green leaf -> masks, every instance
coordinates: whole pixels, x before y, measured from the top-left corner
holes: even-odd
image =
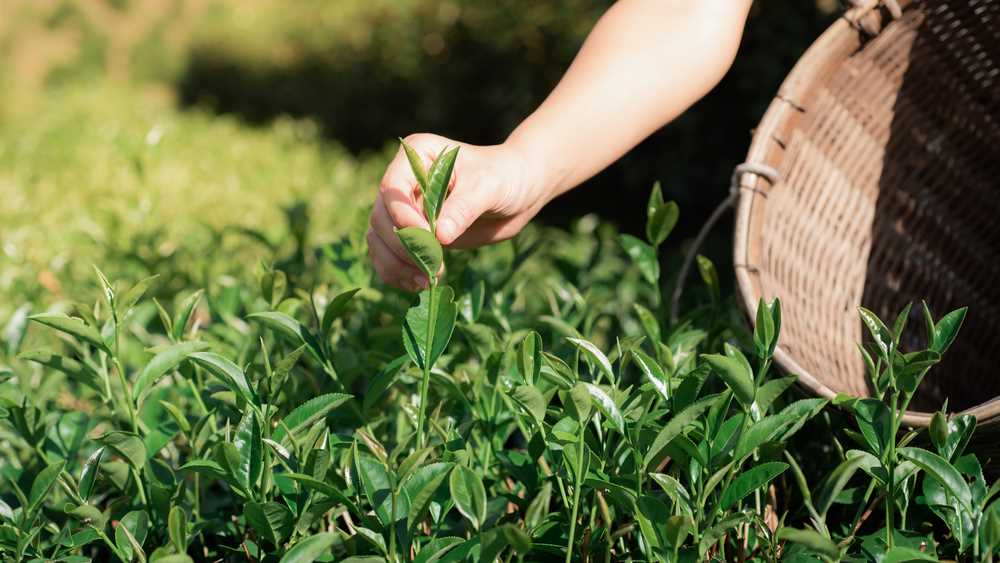
[[[581,338],[570,337],[566,339],[577,348],[583,352],[586,357],[590,360],[592,364],[596,365],[600,370],[610,381],[614,381],[614,373],[610,362],[603,352],[590,342]]]
[[[381,370],[370,382],[368,388],[364,394],[363,403],[363,410],[367,411],[373,407],[376,403],[391,386],[402,369],[409,360],[409,356],[405,354],[398,357],[381,369]]]
[[[671,201],[657,207],[654,213],[647,218],[646,231],[647,240],[655,247],[663,243],[675,227],[679,217],[679,207],[675,202]]]
[[[23,352],[17,357],[22,360],[34,362],[63,373],[69,378],[96,391],[103,396],[105,392],[100,375],[88,365],[68,357],[63,356],[42,350]]]
[[[107,517],[97,508],[91,505],[84,504],[67,511],[67,514],[76,519],[81,521],[85,525],[93,526],[98,529],[103,529],[106,523]]]
[[[506,524],[500,527],[501,534],[507,542],[514,550],[517,555],[522,557],[531,551],[533,546],[530,536],[521,529],[512,524]]]
[[[716,403],[721,396],[720,394],[705,397],[691,404],[671,418],[654,439],[644,459],[644,466],[648,468],[659,456],[661,451],[675,438],[683,433],[687,426],[699,418],[702,414]]]
[[[149,530],[149,518],[145,511],[134,510],[128,513],[121,519],[115,529],[115,543],[119,550],[130,560],[137,558],[141,561],[145,561],[145,554],[141,546],[144,542]]]
[[[756,402],[761,413],[766,413],[769,409],[774,400],[782,394],[796,382],[797,378],[795,375],[771,380],[764,383],[758,388],[756,395]]]
[[[552,486],[551,482],[545,481],[542,485],[538,493],[535,497],[529,504],[524,516],[525,526],[530,530],[534,530],[543,520],[548,513],[552,494]]]
[[[427,184],[423,196],[423,206],[431,227],[435,228],[437,218],[443,206],[448,190],[450,181],[459,150],[457,146],[448,150],[446,150],[435,160],[427,174]]]
[[[644,376],[647,382],[651,384],[664,401],[669,401],[670,397],[670,392],[667,378],[659,364],[649,356],[640,350],[636,348],[631,350],[632,359],[640,369]]]
[[[700,357],[709,364],[714,372],[719,375],[733,392],[735,397],[748,412],[752,406],[755,398],[755,387],[752,373],[746,363],[731,357],[717,354],[704,354]]]
[[[521,342],[518,358],[518,367],[522,376],[529,385],[534,385],[538,380],[542,364],[542,342],[541,337],[536,331],[530,331]]]
[[[389,526],[397,519],[393,518],[391,493],[392,489],[389,472],[385,465],[373,456],[355,448],[355,464],[359,481],[363,491],[370,504],[374,507],[376,515],[383,526]],[[404,507],[400,501],[403,497],[398,497],[397,502],[397,514],[406,514],[408,506]]]
[[[542,425],[545,415],[547,405],[544,397],[539,389],[530,385],[521,385],[516,387],[510,396],[519,406],[525,410],[538,425]]]
[[[700,276],[708,288],[713,303],[718,303],[720,299],[720,287],[718,274],[714,264],[710,259],[699,254],[696,259]]]
[[[433,367],[447,346],[452,336],[458,312],[454,299],[454,292],[449,286],[437,286],[421,292],[418,304],[408,310],[404,321],[403,334],[404,347],[415,364],[421,369],[425,369],[425,360],[427,366]]]
[[[29,320],[34,321],[75,337],[80,340],[84,341],[109,354],[111,353],[97,329],[84,323],[81,319],[64,315],[54,314],[40,314],[27,317]]]
[[[194,311],[197,307],[203,294],[203,290],[197,290],[186,298],[178,310],[172,324],[172,334],[174,342],[182,340],[185,331],[192,315]]]
[[[430,281],[436,279],[444,259],[442,246],[435,236],[429,231],[419,227],[407,227],[396,230],[396,235],[414,262]]]
[[[659,261],[656,254],[656,250],[650,245],[631,235],[625,234],[619,234],[619,241],[626,252],[636,265],[647,282],[657,286],[660,274],[660,270]]]
[[[413,563],[435,563],[441,559],[444,555],[459,544],[465,542],[462,538],[450,536],[440,538],[433,540],[421,548],[421,550],[413,560]]]
[[[869,310],[859,306],[858,309],[862,322],[867,328],[880,352],[883,360],[887,360],[892,349],[893,338],[892,334],[886,326],[876,314]]]
[[[105,448],[101,447],[96,450],[89,456],[82,469],[79,482],[78,493],[83,500],[88,500],[92,492],[100,466],[104,456]]]
[[[665,474],[657,473],[649,473],[650,477],[657,483],[676,505],[680,506],[685,513],[689,515],[693,514],[694,508],[690,495],[683,485],[673,477]]]
[[[624,418],[614,401],[602,388],[590,383],[584,383],[585,386],[594,404],[605,418],[615,430],[624,435],[626,431]]]
[[[950,347],[957,335],[962,325],[968,310],[967,306],[949,313],[937,321],[935,325],[931,348],[936,352],[943,355]]]
[[[143,441],[135,433],[120,431],[110,431],[97,438],[96,441],[108,447],[125,460],[137,471],[141,469],[145,464],[147,452]]]
[[[640,304],[633,304],[633,309],[638,317],[645,333],[647,337],[654,346],[658,345],[662,341],[661,328],[654,314],[648,309]]]
[[[321,533],[310,536],[299,541],[281,558],[279,563],[311,563],[321,556],[328,552],[337,539],[337,534],[333,533]]]
[[[256,395],[250,388],[243,370],[227,359],[217,354],[209,352],[196,352],[188,356],[196,363],[220,379],[236,394],[244,399],[247,403],[259,407],[259,401]]]
[[[422,159],[416,151],[401,138],[400,142],[411,169],[421,189],[422,194],[428,193],[428,184],[427,173],[424,167]]]
[[[263,445],[260,425],[256,415],[253,411],[247,411],[238,425],[233,439],[233,443],[240,455],[239,471],[237,477],[246,490],[255,490],[262,473],[263,455]]]
[[[322,493],[346,506],[351,512],[360,517],[362,513],[355,503],[340,490],[327,483],[318,480],[311,476],[297,473],[284,473],[282,476],[298,483],[307,489]]]
[[[291,533],[294,523],[294,515],[284,504],[272,501],[267,503],[250,502],[246,503],[244,515],[247,521],[260,536],[278,548]]]
[[[64,460],[56,463],[49,465],[38,473],[32,484],[28,498],[27,510],[28,514],[33,514],[39,509],[58,479],[66,464]]]
[[[271,311],[251,314],[246,318],[259,321],[267,327],[298,345],[305,345],[311,354],[318,362],[323,363],[324,359],[320,343],[314,334],[297,320],[284,313],[276,311]]]
[[[722,493],[720,504],[721,510],[727,510],[754,491],[766,485],[773,479],[788,468],[788,464],[781,462],[768,462],[750,468],[736,477]]]
[[[451,473],[449,480],[449,484],[451,496],[459,512],[469,520],[478,531],[485,522],[486,516],[486,493],[485,488],[479,476],[472,470],[464,466],[456,466]]]
[[[860,430],[872,451],[880,458],[893,438],[893,430],[891,420],[892,415],[887,406],[879,400],[870,398],[858,401],[854,406],[854,415]]]
[[[780,335],[781,317],[781,307],[780,302],[776,297],[769,306],[762,297],[758,304],[754,334],[755,351],[758,357],[762,359],[772,356],[776,347]]]
[[[189,341],[172,345],[157,353],[144,368],[136,380],[133,387],[133,393],[135,397],[140,397],[145,390],[153,385],[164,375],[173,370],[193,353],[206,350],[210,347],[206,343],[193,341]]]
[[[825,399],[804,399],[793,403],[777,414],[765,417],[751,425],[745,433],[740,437],[740,441],[734,453],[734,459],[740,461],[747,457],[757,448],[763,444],[778,438],[785,429],[797,422],[801,422],[808,419],[825,406],[827,402]]]
[[[130,313],[134,306],[141,298],[158,278],[158,274],[153,275],[141,280],[129,289],[117,302],[118,312],[119,318],[124,318]]]
[[[280,444],[287,435],[286,429],[296,434],[322,419],[331,411],[351,399],[351,395],[339,393],[330,393],[315,397],[298,406],[282,419],[280,424],[273,430],[271,438]]]
[[[424,515],[429,508],[436,493],[445,480],[451,473],[454,464],[441,462],[428,465],[418,470],[411,481],[421,483],[419,489],[410,494],[410,505],[407,517],[407,529],[412,533],[423,519]]]
[[[957,469],[956,469],[944,459],[936,454],[920,448],[912,447],[898,448],[897,453],[904,458],[909,460],[922,469],[930,476],[935,479],[954,497],[960,502],[965,509],[971,511],[972,507],[972,496],[968,485]]]
[[[179,553],[185,553],[187,550],[188,540],[187,515],[183,508],[179,506],[173,506],[169,512],[168,521],[168,534],[175,550]]]
[[[808,529],[780,528],[776,534],[779,539],[802,545],[811,551],[818,553],[835,560],[840,557],[840,550],[836,543],[813,530]]]
[[[347,307],[351,300],[361,288],[354,288],[338,294],[328,303],[324,311],[321,323],[321,335],[325,338],[330,338],[333,323],[336,319],[342,316],[347,309]]]

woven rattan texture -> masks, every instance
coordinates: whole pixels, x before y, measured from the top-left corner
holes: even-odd
[[[908,3],[900,19],[888,23],[875,38],[840,23],[840,35],[828,33],[817,45],[829,45],[827,52],[812,48],[783,87],[795,95],[794,111],[782,109],[759,128],[753,154],[769,156],[761,161],[778,169],[782,179],[760,195],[745,189],[743,198],[756,198],[742,207],[750,210],[737,235],[737,245],[745,238],[747,266],[754,280],[742,289],[745,298],[780,296],[785,314],[781,344],[790,365],[830,391],[864,395],[869,391],[856,343],[863,338],[856,307],[863,304],[890,321],[907,302],[925,298],[937,316],[966,304],[970,309],[962,333],[942,364],[926,379],[912,408],[918,411],[936,410],[948,396],[951,412],[974,407],[1000,396],[1000,375],[993,357],[1000,348],[1000,0],[930,0]],[[818,65],[827,64],[837,41],[858,43],[826,73],[808,72],[812,56]],[[909,347],[921,345],[922,323],[919,304],[914,308]],[[795,72],[813,79],[808,85],[795,82]]]

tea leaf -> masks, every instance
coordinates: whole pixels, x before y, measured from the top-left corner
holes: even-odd
[[[396,230],[396,235],[418,268],[426,275],[428,280],[436,279],[443,263],[443,248],[433,233],[418,227],[407,227]]]
[[[414,363],[423,370],[426,364],[432,367],[443,352],[451,338],[457,317],[457,307],[455,303],[453,290],[447,286],[437,286],[421,292],[418,305],[410,308],[405,317],[403,338],[404,346]]]
[[[632,357],[647,381],[651,384],[664,401],[669,401],[670,397],[666,376],[660,366],[654,360],[639,349],[633,349],[631,352]]]
[[[566,338],[572,344],[583,352],[593,364],[597,366],[610,381],[614,381],[614,376],[613,369],[609,360],[594,344],[584,339],[583,338]]]
[[[812,551],[818,553],[835,560],[840,557],[840,550],[836,543],[813,530],[806,529],[784,528],[780,528],[776,534],[779,539],[802,545]]]
[[[337,318],[341,317],[346,310],[351,300],[361,288],[354,288],[337,294],[327,305],[322,317],[320,334],[329,339],[333,323]]]
[[[533,546],[531,538],[521,529],[511,524],[506,524],[500,527],[500,529],[502,535],[514,550],[517,555],[522,557],[531,551]]]
[[[101,376],[89,365],[67,357],[40,350],[21,353],[18,358],[22,360],[34,362],[63,373],[72,380],[87,386],[101,394],[104,394]]]
[[[693,514],[694,507],[690,495],[683,485],[673,477],[665,474],[657,473],[650,473],[649,475],[673,501],[677,505],[688,515]]]
[[[110,431],[97,438],[96,441],[108,447],[127,461],[134,469],[139,470],[145,464],[147,453],[144,443],[136,434],[130,432],[118,431]]]
[[[781,462],[767,462],[753,467],[736,477],[728,487],[723,491],[719,504],[723,510],[727,510],[755,490],[764,486],[788,468],[788,464]]]
[[[433,540],[424,546],[413,560],[413,563],[435,563],[440,560],[447,553],[459,544],[463,543],[464,539],[456,537],[444,537]]]
[[[128,290],[121,299],[117,302],[119,318],[124,318],[128,315],[139,300],[159,277],[157,273],[140,281]]]
[[[893,436],[893,430],[891,420],[891,413],[883,402],[876,399],[864,399],[857,402],[854,407],[854,414],[860,430],[871,450],[878,456],[882,455]]]
[[[958,471],[944,459],[937,455],[924,449],[913,447],[903,447],[896,450],[900,456],[911,461],[944,486],[949,493],[959,501],[966,510],[971,510],[972,504],[972,496],[968,485]]]
[[[259,321],[269,328],[298,345],[305,345],[313,357],[322,364],[324,359],[321,346],[315,335],[307,328],[289,315],[276,311],[249,314],[247,318]]]
[[[551,500],[552,490],[552,486],[550,482],[546,481],[542,486],[538,493],[528,506],[524,517],[526,529],[533,530],[538,527],[548,513]]]
[[[33,514],[39,509],[58,479],[59,475],[64,470],[66,463],[62,461],[50,465],[40,471],[33,481],[28,498],[27,510],[28,514]]]
[[[647,282],[654,285],[658,284],[660,273],[659,261],[654,248],[648,244],[631,235],[625,234],[619,235],[619,241],[626,252],[636,265]]]
[[[886,359],[893,348],[893,338],[892,334],[883,322],[872,312],[860,306],[858,309],[862,322],[868,329],[876,345],[880,350],[882,358]]]
[[[522,376],[529,385],[533,385],[537,382],[542,364],[542,344],[541,337],[536,331],[530,331],[522,341],[518,358],[518,367]]]
[[[243,370],[227,359],[217,354],[209,352],[196,352],[188,356],[206,370],[222,380],[234,393],[241,397],[248,403],[255,406],[259,406],[259,401],[255,394],[250,388]]]
[[[654,347],[662,342],[661,330],[658,322],[652,311],[637,303],[633,305],[633,309],[638,317],[645,333],[650,342],[653,343]]]
[[[510,397],[527,412],[538,425],[542,424],[545,418],[546,404],[545,398],[537,388],[529,385],[522,385],[515,388]]]
[[[410,481],[421,485],[410,494],[410,505],[407,517],[407,530],[412,533],[420,523],[429,508],[434,496],[445,480],[452,473],[453,463],[436,463],[420,468]],[[409,485],[406,490],[411,490]]]
[[[342,504],[356,516],[362,516],[362,512],[353,501],[349,498],[340,490],[327,483],[318,480],[311,476],[295,473],[284,473],[285,477],[299,484],[305,488],[314,491],[324,494]]]
[[[109,354],[112,352],[105,343],[99,332],[93,327],[86,324],[78,318],[55,314],[40,314],[27,317],[30,320],[36,322],[70,335],[90,344],[99,349]]]
[[[367,390],[364,394],[363,403],[363,410],[368,411],[383,395],[392,385],[398,375],[409,359],[406,354],[398,357],[384,367],[370,382]]]
[[[717,354],[704,354],[700,357],[709,364],[714,372],[718,374],[733,392],[735,397],[746,410],[750,410],[755,398],[755,387],[752,373],[746,363],[730,357]]]
[[[446,150],[435,160],[427,174],[427,187],[423,194],[423,201],[424,209],[431,227],[435,230],[437,218],[442,208],[447,195],[451,177],[460,147],[456,147]]]
[[[133,387],[133,394],[139,398],[145,390],[153,385],[164,375],[173,370],[193,353],[206,350],[210,347],[206,343],[194,341],[189,341],[175,344],[157,353],[144,368],[136,380]]]
[[[298,406],[282,419],[280,424],[274,429],[271,436],[274,441],[281,443],[289,432],[298,433],[323,418],[334,409],[351,399],[351,395],[336,393],[330,393],[315,397]]]
[[[679,217],[679,207],[675,202],[671,201],[657,207],[653,214],[648,216],[646,227],[646,233],[647,239],[654,247],[662,244],[673,230]]]
[[[718,273],[712,261],[703,255],[698,255],[696,259],[700,276],[708,288],[713,303],[718,303],[720,299],[720,289]]]
[[[275,502],[260,503],[251,501],[246,503],[244,515],[246,520],[261,537],[275,546],[279,548],[292,531],[294,523],[294,515],[285,505]]]
[[[422,194],[428,193],[428,186],[427,173],[424,167],[422,159],[416,151],[402,139],[399,140],[409,163],[411,169],[421,189]]]
[[[187,548],[187,515],[183,508],[174,505],[169,512],[168,521],[168,535],[176,551],[180,553],[186,552]]]
[[[238,479],[247,490],[253,490],[262,473],[263,449],[261,430],[256,414],[252,411],[247,411],[237,427],[233,442],[240,455]]]
[[[180,341],[183,337],[193,313],[197,307],[203,294],[203,290],[197,290],[186,299],[178,310],[175,318],[172,324],[172,336],[174,341]]]
[[[337,540],[337,534],[333,533],[320,533],[305,538],[296,543],[292,548],[288,550],[280,560],[279,563],[312,563],[318,558],[327,553],[330,548]]]
[[[374,508],[379,521],[385,526],[390,526],[397,519],[393,516],[391,493],[392,489],[389,472],[385,465],[373,456],[355,448],[355,466],[365,495],[369,502]],[[397,501],[397,514],[406,514],[408,507],[403,505],[401,496]]]
[[[685,430],[687,426],[696,420],[719,400],[721,394],[707,396],[693,403],[675,415],[660,431],[654,439],[644,459],[644,466],[648,468],[657,459],[664,448]]]
[[[590,383],[584,383],[585,386],[591,398],[605,419],[609,422],[611,426],[621,434],[625,434],[625,421],[618,407],[610,396],[602,388]]]
[[[469,520],[478,531],[485,522],[486,516],[486,493],[482,481],[475,472],[465,466],[456,466],[451,473],[449,481],[450,493],[458,511]]]
[[[964,307],[949,313],[937,321],[935,325],[931,348],[936,352],[943,355],[950,347],[957,335],[967,314],[968,308]]]
[[[96,450],[90,455],[85,463],[81,472],[78,489],[78,493],[84,501],[88,500],[92,492],[97,477],[101,462],[104,456],[105,448],[101,447]]]
[[[123,516],[115,528],[115,543],[120,551],[125,554],[128,561],[137,556],[140,562],[145,562],[145,553],[141,547],[145,540],[149,529],[149,519],[147,513],[140,511],[132,511]]]

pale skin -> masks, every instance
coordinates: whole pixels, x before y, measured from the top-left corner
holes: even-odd
[[[548,202],[594,176],[662,126],[679,116],[720,81],[735,57],[752,0],[619,0],[599,20],[564,76],[540,107],[521,123],[501,145],[473,145],[428,133],[412,134],[405,139],[422,157],[427,168],[444,147],[460,146],[449,193],[438,220],[436,236],[443,245],[454,248],[470,248],[506,240],[516,235]],[[428,281],[411,261],[396,237],[394,229],[413,226],[429,229],[419,198],[418,184],[401,149],[386,169],[373,209],[367,238],[373,266],[383,282],[412,292],[427,286]]]

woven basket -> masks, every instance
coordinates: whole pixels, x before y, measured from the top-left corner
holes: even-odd
[[[1000,461],[1000,274],[1000,0],[901,0],[883,5],[854,8],[833,24],[803,56],[781,87],[756,131],[747,157],[751,167],[776,169],[776,177],[743,172],[737,179],[741,191],[736,220],[735,265],[741,299],[752,319],[759,299],[781,297],[784,316],[776,360],[784,369],[799,375],[801,383],[821,396],[870,394],[863,363],[856,346],[863,335],[856,308],[862,304],[890,321],[909,301],[917,302],[908,332],[915,338],[904,346],[919,346],[923,337],[919,301],[925,298],[936,316],[967,304],[970,309],[961,333],[941,363],[926,378],[903,422],[923,427],[947,397],[950,411],[975,414],[979,423],[975,448],[982,460]]]

